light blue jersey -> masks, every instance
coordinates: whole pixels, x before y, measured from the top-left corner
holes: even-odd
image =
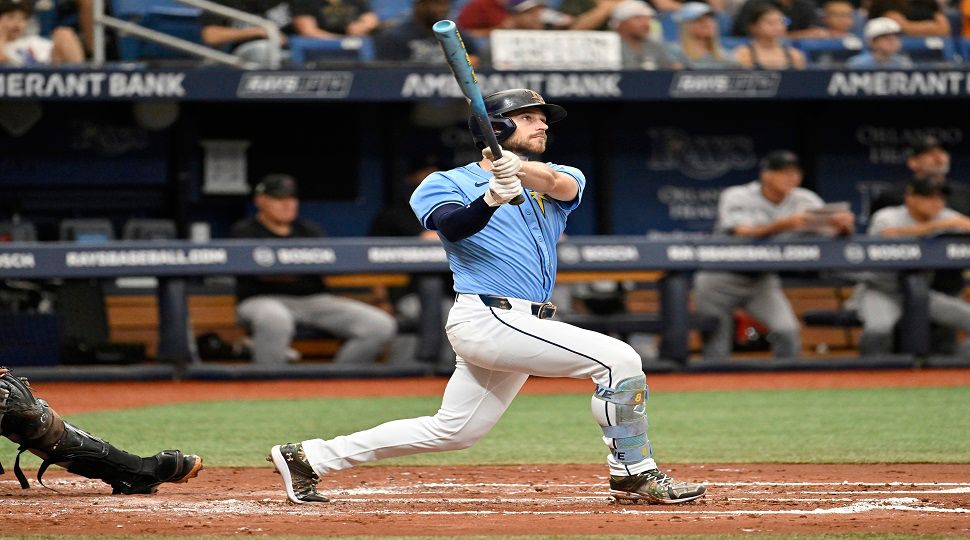
[[[580,204],[586,181],[582,172],[576,168],[548,163],[551,168],[575,178],[580,188],[575,200],[563,202],[530,191],[522,206],[505,204],[499,207],[482,230],[460,241],[451,242],[440,235],[454,276],[455,292],[484,294],[525,299],[535,302],[548,301],[554,284],[557,266],[556,244],[566,225],[568,215]],[[433,211],[444,205],[452,204],[467,205],[485,193],[491,175],[476,162],[452,170],[433,173],[424,180],[411,196],[410,205],[425,228],[430,228],[428,221]]]

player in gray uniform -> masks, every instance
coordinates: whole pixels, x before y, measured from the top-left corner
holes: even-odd
[[[529,376],[588,378],[596,384],[591,399],[593,417],[602,429],[610,475],[610,492],[617,500],[666,504],[689,502],[705,495],[705,486],[675,480],[657,468],[647,436],[646,385],[639,355],[627,343],[554,320],[555,307],[549,301],[557,269],[556,241],[564,231],[568,215],[579,205],[586,182],[584,174],[576,168],[533,159],[545,152],[548,125],[566,117],[564,108],[546,103],[536,91],[516,88],[487,96],[484,101],[497,138],[503,145],[503,158],[494,160],[481,132],[471,123],[473,136],[485,159],[428,176],[411,196],[410,205],[424,228],[437,231],[447,253],[457,295],[445,328],[457,357],[455,371],[447,385],[439,411],[435,415],[390,422],[348,435],[273,446],[269,458],[282,476],[288,499],[296,503],[328,501],[315,489],[320,475],[377,460],[420,453],[462,449],[471,446],[496,424]],[[522,192],[526,201],[518,206],[506,204]]]
[[[949,186],[925,178],[912,180],[906,188],[903,205],[886,207],[876,212],[871,218],[868,234],[886,237],[918,237],[950,232],[970,232],[970,218],[946,207],[946,196],[949,192]],[[873,272],[859,293],[859,315],[865,325],[860,342],[860,354],[865,355],[885,354],[892,351],[894,328],[902,313],[903,300],[897,272]],[[933,290],[929,290],[929,315],[932,322],[970,332],[970,305],[962,299]],[[970,342],[965,342],[961,347],[960,355],[970,355]],[[927,279],[932,281],[932,272],[927,272]]]
[[[801,350],[800,325],[782,288],[780,278],[776,273],[756,271],[747,272],[701,271],[695,275],[694,296],[697,312],[718,318],[718,328],[705,337],[704,356],[708,358],[726,358],[731,354],[734,309],[743,308],[768,326],[774,355],[780,358],[796,357]],[[823,207],[825,202],[816,194],[801,187],[802,171],[798,157],[789,150],[777,150],[763,158],[759,180],[725,189],[720,195],[715,232],[746,238],[763,238],[806,231],[811,218],[809,211]],[[854,217],[850,211],[834,213],[829,219],[831,231],[841,235],[853,231]]]

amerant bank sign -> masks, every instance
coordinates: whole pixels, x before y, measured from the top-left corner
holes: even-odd
[[[478,75],[478,81],[484,95],[510,88],[532,88],[548,99],[564,97],[622,97],[620,86],[623,74],[616,72],[589,72],[567,73],[525,72],[527,73],[495,73]],[[401,91],[401,96],[407,98],[464,97],[453,75],[449,73],[412,73],[406,76]]]

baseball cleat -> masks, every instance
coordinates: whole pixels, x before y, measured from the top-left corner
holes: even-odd
[[[286,444],[273,446],[267,460],[273,462],[277,471],[282,477],[289,501],[299,504],[310,502],[329,502],[328,498],[318,493],[316,487],[320,479],[314,471],[306,458],[301,443],[288,443]]]
[[[634,503],[645,502],[649,504],[677,504],[692,501],[704,496],[706,489],[704,485],[677,481],[658,469],[652,469],[641,473],[629,476],[610,476],[610,495],[619,502],[630,502]]]

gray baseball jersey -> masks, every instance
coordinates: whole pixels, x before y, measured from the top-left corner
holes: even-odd
[[[880,236],[885,229],[915,225],[919,223],[913,219],[905,205],[884,207],[872,215],[867,233],[871,236]],[[895,291],[899,289],[897,273],[893,272],[873,272],[868,280],[869,284],[885,291]],[[960,215],[957,211],[945,207],[931,221],[951,218]],[[932,272],[926,272],[928,279],[932,277]]]
[[[795,188],[784,200],[777,204],[765,198],[762,193],[760,181],[756,180],[745,184],[724,189],[719,199],[718,217],[714,232],[732,234],[734,228],[740,225],[764,225],[799,212],[824,206],[824,201],[816,194],[804,188]]]

